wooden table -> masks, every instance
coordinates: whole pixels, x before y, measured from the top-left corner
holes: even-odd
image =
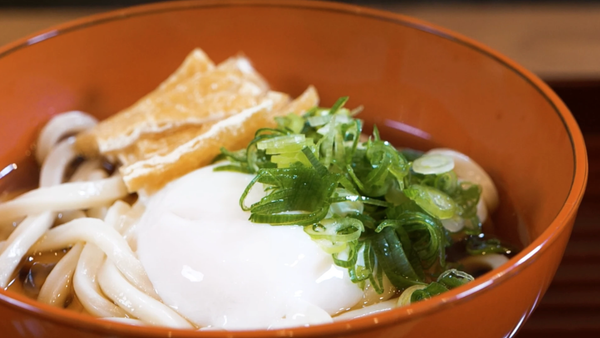
[[[591,337],[600,337],[600,116],[597,112],[600,108],[600,5],[588,4],[573,5],[479,6],[472,5],[450,6],[430,5],[422,6],[388,5],[384,8],[422,19],[456,31],[486,44],[512,58],[534,72],[549,83],[570,108],[580,124],[586,140],[590,162],[588,187],[574,229],[572,237],[554,281],[537,309],[518,334],[518,338]],[[85,9],[34,9],[28,10],[0,9],[0,45],[55,24],[108,9]]]

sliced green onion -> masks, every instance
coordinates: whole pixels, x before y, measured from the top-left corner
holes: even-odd
[[[360,245],[359,245],[358,241],[347,242],[346,250],[339,253],[332,253],[332,257],[336,265],[345,268],[350,268],[356,266],[359,254]],[[342,252],[346,254],[347,258],[345,259],[340,258]]]
[[[300,163],[308,166],[310,163],[306,156],[301,152],[294,152],[290,153],[284,153],[271,156],[271,162],[277,165],[278,168],[286,168],[290,167],[293,163]]]
[[[437,189],[443,191],[451,196],[455,193],[458,186],[458,179],[454,171],[448,171],[450,172],[443,173],[436,176],[433,182],[433,186]]]
[[[351,266],[348,270],[350,278],[353,283],[359,283],[365,281],[371,277],[373,272],[371,268],[374,264],[374,256],[371,251],[371,246],[369,241],[359,241],[357,245],[358,245],[357,254],[357,260],[354,266]]]
[[[307,121],[311,127],[315,127],[320,126],[327,124],[331,120],[331,116],[329,115],[325,115],[323,116],[311,116],[307,118]]]
[[[358,219],[348,218],[338,218],[336,219],[325,219],[318,223],[304,227],[304,231],[314,240],[327,240],[333,242],[349,242],[358,240],[361,234],[364,230],[364,226]]]
[[[337,196],[336,200],[339,198],[351,198],[340,202],[333,202],[330,206],[329,212],[333,215],[341,216],[345,216],[349,214],[362,214],[364,210],[364,204],[357,198],[353,198],[353,194],[347,190],[339,187],[336,191]]]
[[[285,130],[295,134],[300,134],[304,128],[305,124],[305,119],[295,114],[287,114],[289,115],[275,117],[275,121],[277,122],[279,129]]]
[[[352,119],[345,115],[335,115],[331,116],[326,116],[308,118],[316,120],[315,122],[321,122],[321,120],[329,119],[326,123],[320,124],[323,126],[317,130],[317,134],[318,133],[322,135],[326,135],[338,128],[343,124],[352,123]]]
[[[304,147],[311,143],[307,144],[307,140],[303,134],[294,134],[290,135],[287,135],[270,138],[259,141],[256,145],[259,150],[266,150],[266,154],[272,154],[287,153],[298,152]]]
[[[492,239],[486,240],[471,236],[467,241],[466,249],[468,254],[473,255],[479,255],[492,254],[492,253],[509,255],[513,251],[510,247],[503,244],[497,239]]]
[[[382,139],[376,126],[367,142],[361,142],[362,122],[354,117],[360,109],[350,110],[344,107],[349,98],[343,96],[330,108],[311,107],[303,116],[292,114],[275,118],[278,128],[260,128],[246,148],[234,151],[223,149],[215,161],[225,160],[230,162],[214,169],[251,173],[256,175],[246,188],[239,201],[242,209],[250,212],[250,221],[275,225],[299,225],[323,250],[331,255],[335,264],[348,270],[351,281],[363,287],[368,281],[375,291],[382,294],[385,276],[399,290],[406,289],[401,296],[398,304],[403,305],[430,297],[470,281],[472,276],[457,270],[446,270],[446,248],[452,240],[449,231],[477,235],[481,230],[481,223],[477,215],[477,206],[481,193],[481,187],[467,182],[460,182],[453,169],[454,159],[442,154],[425,154],[409,149],[399,150]],[[470,237],[467,241],[467,252],[473,254],[510,253],[510,249],[498,242]],[[259,182],[267,194],[252,205],[245,205],[249,192]]]
[[[332,242],[328,240],[325,240],[322,239],[318,240],[314,240],[325,253],[332,254],[332,255],[340,253],[347,249],[348,243],[346,242]]]
[[[458,213],[465,221],[465,226],[468,230],[468,234],[477,235],[481,233],[481,223],[477,214],[477,205],[479,202],[482,190],[481,191],[481,186],[467,182],[461,182],[453,194],[452,197],[458,206]]]
[[[445,155],[439,154],[426,154],[414,160],[412,166],[412,170],[417,173],[426,175],[435,174],[435,175],[445,173],[451,171],[454,167],[454,162],[453,158]]]
[[[424,284],[415,271],[413,267],[410,263],[400,241],[397,236],[395,231],[389,227],[385,227],[380,233],[373,237],[372,245],[378,261],[381,265],[383,270],[390,281],[394,286],[400,289],[404,289],[413,285]]]
[[[438,220],[427,214],[420,212],[410,211],[402,206],[389,209],[387,214],[389,218],[394,218],[382,222],[375,231],[380,233],[385,227],[392,226],[400,233],[405,232],[411,237],[409,243],[411,247],[418,255],[420,265],[425,269],[429,268],[437,262],[441,267],[445,266],[445,237],[440,224]],[[406,247],[405,241],[402,242]],[[414,262],[413,266],[417,266]]]
[[[329,111],[329,114],[332,115],[336,114],[345,104],[349,99],[349,98],[347,95],[346,97],[342,97],[337,100],[334,104]]]
[[[453,217],[457,209],[454,200],[444,193],[434,188],[418,184],[414,184],[404,190],[406,196],[417,203],[424,210],[430,214],[440,219],[447,219]]]
[[[411,296],[411,304],[422,300],[427,299],[440,294],[449,290],[442,284],[436,282],[432,282],[424,288],[419,290],[414,291]]]
[[[424,289],[428,286],[424,285],[413,285],[402,292],[398,299],[397,304],[397,306],[406,306],[411,304],[411,301],[412,295],[415,291]]]
[[[474,280],[474,277],[467,273],[456,269],[451,269],[445,271],[438,277],[437,282],[445,286],[446,288],[451,289],[458,287]]]
[[[245,190],[240,199],[240,207],[251,212],[250,220],[259,223],[267,223],[277,225],[289,225],[293,224],[302,225],[316,223],[325,217],[329,208],[331,198],[338,183],[338,176],[330,174],[322,175],[314,168],[308,168],[299,164],[289,168],[261,169]],[[244,202],[252,187],[259,182],[272,186],[268,194],[259,201],[248,207]]]
[[[214,168],[214,171],[229,171],[250,174],[254,173],[254,171],[247,167],[242,166],[237,164],[229,164],[231,165],[226,165],[218,166]]]

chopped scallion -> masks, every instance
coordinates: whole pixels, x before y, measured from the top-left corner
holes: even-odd
[[[473,280],[471,276],[461,271],[446,268],[446,248],[452,239],[448,231],[470,234],[479,234],[481,227],[476,211],[481,193],[480,186],[459,180],[453,170],[454,160],[448,156],[405,149],[400,151],[382,139],[376,125],[371,138],[361,143],[362,121],[354,117],[361,109],[349,110],[344,107],[349,98],[343,96],[330,108],[312,108],[302,116],[292,114],[275,118],[278,127],[260,129],[245,149],[234,151],[223,149],[215,160],[226,160],[230,162],[215,169],[250,173],[255,175],[240,198],[240,207],[250,213],[249,221],[274,225],[303,226],[305,231],[323,250],[331,255],[335,264],[348,270],[349,278],[361,286],[368,282],[378,293],[383,292],[384,275],[398,290],[404,290],[398,303],[402,305],[428,298]],[[471,237],[467,243],[467,251],[472,254],[507,253],[511,251],[497,241]],[[249,193],[258,184],[267,194],[257,202],[247,205],[246,199]]]

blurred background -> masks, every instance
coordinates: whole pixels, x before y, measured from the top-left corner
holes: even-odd
[[[381,0],[377,1],[357,0],[347,0],[343,2],[389,10],[416,17],[451,29],[480,41],[514,59],[543,78],[554,81],[575,78],[583,80],[600,79],[600,1],[556,1],[532,0],[528,1],[510,0],[475,0],[467,1],[445,0]],[[74,18],[111,9],[157,1],[149,0],[0,0],[0,45],[48,26]]]
[[[590,162],[588,187],[564,259],[550,288],[538,307],[516,336],[517,338],[600,337],[600,1],[557,1],[481,0],[461,1],[439,0],[383,0],[379,1],[349,0],[344,2],[391,11],[415,17],[452,30],[479,41],[513,59],[545,80],[565,102],[578,121],[585,137]],[[87,15],[133,5],[155,2],[140,0],[0,0],[0,46],[56,24]],[[454,337],[459,333],[453,332],[448,337]]]

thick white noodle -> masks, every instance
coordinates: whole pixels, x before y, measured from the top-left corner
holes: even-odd
[[[26,215],[39,213],[47,211],[56,211],[80,209],[85,209],[109,204],[118,199],[125,197],[128,193],[121,177],[116,176],[102,180],[90,182],[82,182],[66,183],[56,186],[36,189],[22,195],[13,200],[0,204],[0,224],[7,226],[14,220]]]
[[[364,306],[369,306],[389,299],[395,295],[396,289],[386,276],[384,274],[383,279],[383,292],[379,295],[376,290],[372,287],[371,283],[367,280],[365,285],[362,302],[358,303]]]
[[[332,318],[335,322],[339,321],[352,319],[362,317],[380,312],[387,311],[396,307],[397,299],[394,298],[389,300],[372,305],[359,309],[346,312]]]
[[[105,259],[105,254],[92,243],[86,243],[78,262],[73,280],[73,285],[75,293],[83,306],[90,314],[100,317],[125,317],[126,313],[103,295],[98,284],[97,278],[97,274]]]
[[[72,111],[63,113],[52,118],[43,128],[38,138],[36,153],[36,158],[39,164],[44,162],[47,156],[58,141],[66,136],[91,128],[97,124],[97,120],[93,117],[85,113],[78,111]]]
[[[14,270],[33,244],[50,228],[55,217],[54,213],[50,212],[45,212],[39,215],[27,216],[11,234],[3,246],[0,256],[0,287],[5,288],[7,287]]]
[[[122,201],[116,201],[108,210],[105,217],[105,222],[112,227],[118,232],[122,234],[123,227],[124,223],[127,219],[127,214],[131,211],[132,207],[128,204]]]
[[[95,316],[102,317],[126,317],[127,315],[123,310],[105,297],[100,289],[97,279],[97,274],[104,261],[105,257],[104,253],[93,243],[86,243],[78,263],[73,282],[74,290],[80,302],[89,313]],[[129,204],[117,200],[108,210],[105,220],[106,224],[118,230],[120,221],[124,214],[130,210]]]
[[[189,329],[194,327],[191,324],[172,309],[163,303],[151,297],[137,289],[126,280],[111,260],[107,260],[102,267],[98,275],[98,281],[103,292],[111,299],[128,313],[152,325],[173,327],[174,328]]]
[[[104,179],[108,177],[108,174],[102,169],[96,169],[94,170],[93,170],[88,173],[86,181],[94,181]]]
[[[6,288],[9,282],[13,272],[23,257],[34,243],[51,227],[56,216],[54,210],[26,210],[16,217],[5,222],[12,226],[11,222],[23,216],[28,216],[17,227],[11,234],[4,244],[0,253],[0,287]],[[40,181],[40,185],[48,189],[52,186],[57,186],[62,182],[65,170],[68,165],[76,156],[72,146],[73,144],[72,140],[67,139],[59,143],[50,153],[41,168]],[[15,200],[0,204],[0,209],[10,210],[10,206]],[[49,194],[48,199],[56,198]]]
[[[73,275],[83,248],[83,243],[78,243],[69,250],[69,251],[55,266],[49,274],[41,288],[37,300],[44,303],[58,307],[63,307],[66,301],[71,294],[71,286]]]
[[[131,208],[129,212],[125,216],[120,226],[121,227],[119,231],[123,236],[128,243],[132,250],[137,251],[137,246],[136,227],[140,218],[145,210],[145,206],[142,202],[138,200]]]
[[[71,286],[74,282],[74,274],[81,254],[84,247],[84,243],[76,243],[69,251],[56,265],[52,270],[44,282],[38,296],[38,301],[59,307],[63,307],[68,297],[72,294],[72,290]],[[67,212],[66,216],[61,212],[60,224],[64,224],[71,220],[86,217],[85,213],[80,210]]]
[[[61,141],[52,151],[47,157],[41,168],[40,177],[40,187],[49,187],[58,185],[62,183],[66,168],[73,161],[77,155],[73,147],[75,138],[68,138],[68,139]]]
[[[487,221],[488,217],[488,210],[485,201],[484,202],[481,198],[477,205],[477,215],[481,223],[485,223]]]
[[[23,256],[29,253],[71,248],[52,270],[41,288],[38,300],[61,308],[71,294],[71,287],[81,303],[90,314],[111,320],[137,325],[149,324],[182,328],[194,328],[192,324],[160,301],[141,264],[127,242],[135,243],[135,225],[144,209],[143,203],[136,203],[133,208],[118,199],[125,197],[128,193],[119,174],[108,178],[99,159],[94,159],[83,162],[71,177],[71,182],[61,184],[64,178],[65,170],[76,156],[73,137],[66,137],[97,124],[95,119],[80,112],[68,112],[52,119],[44,128],[38,139],[36,157],[41,164],[40,187],[0,205],[0,225],[10,233],[6,241],[0,242],[0,287],[6,287]],[[16,228],[12,229],[13,222],[22,220]],[[50,229],[55,220],[58,226]],[[86,214],[95,218],[85,218]],[[115,201],[111,208],[106,207]],[[60,217],[54,220],[59,211]]]
[[[142,321],[142,320],[130,318],[120,317],[102,317],[104,318],[100,318],[103,320],[120,323],[124,324],[140,326],[143,326],[148,325]]]
[[[81,165],[79,167],[71,178],[70,182],[92,181],[96,181],[106,179],[108,175],[101,167],[101,162],[98,160],[94,160],[96,161],[85,162]],[[101,219],[105,219],[104,218],[108,209],[108,205],[102,205],[104,206],[99,206],[88,209],[85,213],[88,217]]]
[[[35,252],[54,250],[64,248],[81,241],[89,243],[93,243],[106,254],[109,260],[115,263],[118,268],[129,281],[141,290],[147,293],[153,297],[158,298],[150,281],[149,280],[143,267],[123,237],[114,229],[106,224],[104,221],[92,218],[80,218],[49,230],[43,238],[30,249]]]
[[[412,296],[415,291],[424,289],[427,286],[423,285],[413,285],[404,290],[399,297],[397,301],[397,306],[403,306],[410,305]]]
[[[102,170],[102,162],[98,159],[94,159],[90,160],[87,160],[79,165],[71,177],[69,181],[74,182],[91,181],[90,177],[91,173],[101,169],[104,173],[104,177],[98,178],[100,179],[104,178],[108,175]]]
[[[62,308],[66,301],[71,294],[71,286],[74,273],[81,255],[85,243],[81,242],[74,245],[69,251],[56,265],[46,279],[42,287],[38,296],[38,301]],[[54,168],[66,168],[69,163],[75,158],[76,154],[72,146],[74,142],[74,136],[59,143],[45,160],[42,169],[41,186],[48,186],[55,182],[61,182],[64,175],[64,170],[57,170]],[[75,173],[84,180],[89,181],[104,179],[108,176],[103,170],[99,169],[101,163],[97,161],[91,164],[94,166],[86,165],[80,165],[77,169]],[[96,207],[88,210],[87,213],[102,219],[106,211],[106,207]],[[70,212],[72,219],[81,218],[87,215],[80,210]],[[56,153],[64,154],[68,156],[55,156]],[[100,257],[104,256],[100,251]],[[63,224],[68,222],[63,221]]]

